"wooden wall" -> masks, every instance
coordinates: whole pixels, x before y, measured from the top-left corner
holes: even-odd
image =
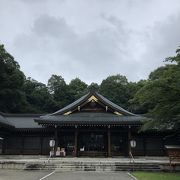
[[[53,137],[51,136],[40,136],[32,134],[28,134],[27,136],[25,135],[17,135],[9,136],[4,139],[4,145],[3,150],[4,154],[14,154],[21,155],[19,154],[28,155],[49,155],[50,148],[49,145],[49,140]]]
[[[37,155],[49,155],[50,148],[49,145],[49,141],[54,135],[53,133],[49,133],[49,134],[45,132],[33,133],[27,132],[29,133],[15,133],[8,135],[10,136],[5,137],[3,144],[3,153],[6,154],[12,154]],[[164,135],[160,134],[155,134],[151,133],[141,134],[134,133],[131,138],[136,140],[136,148],[132,148],[132,152],[134,156],[161,156],[165,155],[164,144]],[[128,148],[127,133],[123,132],[119,132],[115,131],[117,132],[111,132],[111,146],[112,156],[127,156],[128,154]],[[72,154],[72,147],[74,140],[73,135],[74,137],[74,133],[64,133],[62,132],[58,134],[59,138],[59,142],[58,146],[65,146],[71,148],[69,151],[69,154]],[[67,142],[69,138],[70,141],[71,142]],[[70,135],[68,139],[67,135]]]
[[[136,147],[131,149],[134,156],[163,156],[165,155],[165,151],[164,140],[162,135],[155,135],[151,134],[147,135],[147,134],[145,135],[141,134],[143,135],[137,135],[132,138],[136,140]]]

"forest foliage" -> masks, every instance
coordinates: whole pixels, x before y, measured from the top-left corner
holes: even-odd
[[[99,84],[95,83],[87,84],[79,78],[72,79],[68,84],[62,76],[53,74],[48,81],[47,85],[37,81],[30,77],[26,77],[23,72],[22,72],[18,63],[5,49],[3,45],[0,45],[0,111],[6,113],[48,113],[53,112],[71,103],[85,94],[92,88],[97,90],[101,94],[113,102],[134,113],[140,114],[144,114],[153,118],[154,119],[144,126],[144,129],[155,127],[165,128],[170,127],[176,129],[180,129],[180,49],[177,49],[175,56],[166,58],[165,61],[165,65],[158,68],[149,74],[148,79],[135,82],[129,82],[125,76],[118,74],[109,76]]]

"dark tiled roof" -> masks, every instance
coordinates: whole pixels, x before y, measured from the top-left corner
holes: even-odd
[[[145,120],[146,118],[139,116],[127,111],[119,106],[110,101],[98,93],[96,92],[89,92],[89,93],[83,96],[79,99],[67,106],[54,113],[45,115],[39,114],[4,114],[0,113],[4,116],[0,116],[0,124],[7,125],[12,127],[13,126],[18,129],[38,129],[42,128],[42,126],[38,124],[53,124],[51,123],[58,124],[74,124],[72,125],[79,124],[106,124],[104,125],[111,124],[122,124],[126,125],[131,124],[138,125],[142,124],[141,120]],[[92,113],[94,112],[84,113],[86,112],[73,113],[69,115],[62,115],[66,112],[73,110],[83,103],[88,100],[91,96],[95,96],[98,100],[107,106],[112,108],[114,110],[124,115],[119,115],[103,112],[105,113]]]
[[[114,109],[119,112],[122,113],[126,114],[124,115],[136,116],[136,115],[126,110],[114,103],[109,100],[100,94],[96,92],[95,94],[98,99],[99,99],[109,106],[113,109]]]
[[[48,115],[60,115],[76,107],[88,99],[91,95],[91,93],[89,93],[85,95],[80,98],[72,103],[61,109],[51,114]]]
[[[36,124],[38,123],[34,122],[34,118],[37,118],[41,116],[43,114],[19,114],[3,113],[1,112],[0,114],[6,121],[7,122],[11,125],[16,128],[31,128],[31,129],[36,128],[40,128],[43,126]]]
[[[67,106],[54,113],[45,115],[46,116],[39,116],[41,117],[34,120],[40,124],[90,124],[127,124],[125,125],[132,124],[142,124],[141,120],[145,120],[146,118],[137,115],[130,112],[129,112],[121,107],[112,102],[98,93],[94,91],[90,92],[74,102]],[[73,113],[68,115],[64,115],[64,113],[71,111],[72,111],[79,106],[88,100],[91,96],[97,97],[98,101],[114,110],[114,111],[119,113],[123,115],[119,115],[111,113],[106,113],[108,112],[100,113],[90,112],[84,113],[86,112]]]
[[[45,114],[40,113],[42,114],[40,114],[36,113],[38,114],[30,113],[20,113],[22,114],[15,113],[17,114],[13,113],[0,113],[2,116],[7,117],[40,117],[38,116],[47,115]]]
[[[98,93],[93,91],[94,92],[89,92],[89,93],[83,96],[74,102],[63,108],[51,114],[48,115],[60,115],[64,114],[64,113],[74,109],[76,107],[80,105],[84,102],[88,100],[91,96],[94,96],[99,100],[106,105],[110,107],[116,111],[125,115],[132,116],[136,116],[136,115],[126,110],[112,102],[103,96]]]
[[[14,126],[13,124],[0,114],[0,127],[11,128],[15,127]]]
[[[38,116],[33,116],[29,117],[31,116],[26,117],[28,116],[24,116],[20,115],[22,116],[17,116],[13,117],[15,116],[9,116],[5,118],[9,121],[9,122],[15,126],[15,128],[32,128],[30,129],[37,128],[42,128],[42,126],[40,125],[37,124],[39,123],[34,122],[34,119],[40,117]]]
[[[147,119],[146,118],[141,116],[121,116],[108,113],[94,113],[90,112],[92,113],[76,113],[69,115],[65,116],[65,115],[52,116],[54,115],[49,116],[49,115],[39,118],[35,119],[35,121],[41,124],[54,124],[65,125],[72,124],[76,125],[83,124],[98,124],[113,125],[111,124],[118,125],[131,125],[129,124],[136,125],[141,125],[143,120]]]

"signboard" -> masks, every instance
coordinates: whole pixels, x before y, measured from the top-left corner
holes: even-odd
[[[130,143],[131,147],[134,148],[136,147],[136,141],[135,140],[131,140]]]
[[[55,140],[50,140],[49,145],[50,147],[54,147],[55,145]]]

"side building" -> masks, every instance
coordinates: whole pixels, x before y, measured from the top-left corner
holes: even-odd
[[[110,101],[97,92],[92,91],[82,97],[71,104],[51,114],[42,115],[40,114],[7,114],[1,113],[0,118],[0,153],[10,155],[8,154],[37,155],[49,155],[50,150],[49,143],[51,139],[55,139],[55,149],[65,149],[67,156],[89,156],[87,157],[102,156],[110,157],[119,156],[128,156],[130,150],[134,156],[161,156],[165,155],[165,145],[170,144],[176,144],[180,142],[171,137],[169,141],[166,137],[170,137],[173,132],[169,131],[160,132],[155,130],[144,132],[138,132],[143,123],[149,119],[142,116],[131,113]],[[130,146],[130,141],[135,139],[136,147],[132,148]]]

